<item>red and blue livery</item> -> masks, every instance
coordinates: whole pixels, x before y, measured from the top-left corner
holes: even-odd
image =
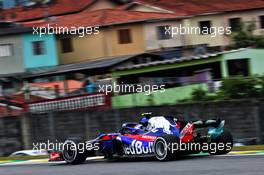
[[[224,128],[225,122],[224,120],[208,120],[186,121],[180,121],[176,118],[169,116],[154,116],[150,113],[143,113],[140,122],[136,123],[124,123],[119,131],[115,133],[102,134],[92,140],[84,141],[78,138],[70,138],[65,141],[63,145],[63,149],[59,151],[52,151],[50,154],[50,161],[63,160],[70,164],[79,164],[84,162],[87,157],[98,156],[103,155],[105,158],[110,159],[124,157],[154,157],[160,161],[173,159],[183,155],[208,151],[211,154],[225,154],[232,150],[233,142],[233,136]],[[194,149],[180,149],[181,144],[198,144],[203,145],[208,144],[222,144],[222,149],[214,148],[214,152],[209,146],[207,150],[204,150],[201,146]],[[87,149],[80,149],[79,144],[85,145]]]

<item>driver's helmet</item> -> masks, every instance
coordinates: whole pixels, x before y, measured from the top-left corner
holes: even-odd
[[[140,115],[144,117],[139,121],[141,122],[139,122],[142,126],[147,127],[148,125],[149,120],[152,114],[153,113],[148,112],[150,113],[143,113]]]
[[[149,119],[150,118],[143,117],[140,122],[141,125],[145,127],[147,127]]]

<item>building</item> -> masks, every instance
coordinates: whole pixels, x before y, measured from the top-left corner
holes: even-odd
[[[78,13],[57,16],[57,17],[50,20],[41,20],[24,22],[25,25],[35,26],[45,26],[49,25],[66,27],[98,27],[99,31],[97,35],[86,35],[81,37],[77,35],[66,36],[62,34],[57,36],[57,42],[60,64],[66,64],[109,57],[138,54],[146,52],[161,51],[170,49],[181,49],[184,55],[193,55],[193,53],[204,53],[210,50],[221,50],[232,43],[231,38],[231,33],[236,31],[241,22],[248,24],[253,21],[256,25],[255,34],[262,34],[262,22],[264,25],[264,5],[262,1],[256,0],[256,3],[247,3],[238,5],[235,1],[228,1],[226,6],[219,2],[204,2],[197,4],[195,0],[186,2],[175,1],[173,2],[164,0],[160,1],[146,1],[134,1],[121,6],[111,1],[96,1],[86,7],[86,9]],[[200,29],[205,27],[211,29],[208,34],[204,34],[193,32],[182,34],[178,33],[173,36],[165,32],[168,27],[180,29],[178,28]],[[220,29],[224,29],[221,34],[214,33]]]
[[[23,86],[23,80],[18,77],[24,74],[28,71],[33,71],[36,69],[45,69],[48,67],[53,67],[58,65],[58,61],[56,45],[55,36],[51,35],[47,35],[40,37],[32,34],[32,28],[28,28],[18,26],[14,27],[5,27],[0,29],[0,95],[9,95],[15,93],[20,90]],[[9,23],[4,25],[10,25]]]
[[[113,107],[125,107],[140,106],[157,105],[174,104],[179,101],[190,97],[192,89],[200,87],[209,91],[212,92],[219,87],[223,78],[238,75],[248,76],[257,74],[261,75],[264,74],[264,70],[262,69],[264,65],[263,57],[264,53],[264,49],[240,49],[230,51],[220,52],[212,54],[208,54],[192,56],[160,61],[155,61],[143,64],[130,65],[126,66],[120,66],[113,71],[112,75],[113,79],[117,85],[125,84],[160,85],[165,85],[166,88],[164,92],[155,92],[150,95],[146,95],[145,93],[122,93],[111,98]]]
[[[264,2],[261,0],[247,1],[249,0],[242,0],[238,2],[234,0],[223,0],[225,1],[213,0],[208,1],[190,0],[186,1],[178,0],[173,1],[167,0],[151,1],[153,0],[136,0],[126,6],[122,9],[136,11],[153,12],[180,13],[185,14],[187,18],[183,19],[182,23],[184,28],[192,28],[195,30],[194,28],[208,28],[217,27],[205,34],[196,33],[196,32],[191,32],[191,34],[185,35],[185,41],[184,45],[188,46],[205,45],[211,47],[222,47],[231,44],[230,35],[231,32],[229,30],[225,30],[224,34],[219,35],[215,35],[216,30],[226,29],[230,27],[232,32],[236,32],[238,30],[240,23],[244,23],[246,25],[252,23],[256,26],[254,33],[256,34],[260,34],[263,32],[264,24]]]
[[[45,67],[54,66],[58,65],[57,51],[56,46],[55,36],[51,35],[46,35],[41,37],[41,38],[37,35],[32,35],[32,28],[27,28],[18,26],[14,26],[10,27],[9,25],[14,25],[9,23],[5,23],[6,27],[1,28],[0,37],[0,72],[1,76],[11,74],[23,73],[30,69]]]
[[[199,52],[199,48],[205,46],[210,49],[219,50],[232,43],[230,39],[231,29],[234,33],[241,22],[246,23],[254,22],[256,26],[255,34],[261,34],[264,27],[264,3],[260,0],[254,0],[254,3],[244,0],[240,4],[233,0],[222,2],[214,0],[209,2],[206,1],[197,3],[196,0],[184,1],[178,0],[174,1],[162,0],[158,1],[144,0],[127,1],[109,0],[81,0],[77,2],[66,0],[59,0],[61,1],[52,2],[46,7],[40,6],[35,6],[27,10],[23,8],[9,9],[0,12],[0,16],[3,20],[23,23],[28,26],[40,26],[55,25],[63,27],[67,26],[82,27],[100,27],[100,32],[96,35],[86,35],[82,37],[76,35],[68,36],[61,34],[56,36],[60,64],[66,64],[109,57],[142,53],[170,49],[181,48],[185,51]],[[208,34],[204,34],[193,32],[186,34],[177,34],[173,36],[165,33],[167,27],[178,28],[193,28],[197,29],[206,28],[213,28]],[[223,34],[215,34],[216,30],[220,28],[225,28]],[[230,28],[229,32],[225,29]]]
[[[139,12],[131,11],[127,11],[116,9],[101,9],[103,10],[87,11],[76,14],[67,15],[59,17],[51,21],[42,20],[34,22],[25,22],[24,25],[51,28],[53,27],[57,29],[61,27],[68,29],[73,27],[78,29],[79,27],[91,30],[91,34],[85,34],[81,32],[73,35],[68,35],[63,32],[56,34],[60,64],[65,64],[74,63],[102,58],[115,57],[127,55],[133,55],[146,52],[147,51],[159,50],[165,48],[175,48],[183,46],[183,39],[181,34],[174,38],[166,36],[164,33],[166,25],[170,23],[177,25],[180,24],[181,17],[177,17],[173,14],[165,13]]]
[[[207,1],[191,0],[187,1],[179,0],[161,0],[157,1],[149,0],[120,1],[116,0],[80,0],[76,1],[66,0],[59,0],[44,4],[38,4],[34,6],[13,8],[0,11],[0,20],[16,22],[27,27],[15,26],[0,30],[0,76],[11,76],[26,72],[26,80],[39,74],[46,78],[39,77],[35,82],[59,80],[68,80],[72,78],[71,72],[77,73],[81,72],[88,76],[98,74],[109,73],[120,62],[120,67],[113,72],[114,82],[135,83],[163,82],[168,80],[169,88],[166,92],[172,92],[164,97],[160,96],[156,99],[157,94],[151,99],[141,94],[127,94],[113,97],[113,105],[118,106],[131,106],[134,102],[130,100],[139,98],[140,105],[144,105],[147,101],[152,104],[171,104],[189,96],[191,91],[194,87],[201,86],[208,89],[208,82],[213,83],[231,75],[242,74],[246,76],[257,73],[262,73],[261,51],[254,49],[248,49],[243,51],[210,53],[207,49],[224,50],[223,48],[231,44],[230,35],[225,30],[223,34],[214,36],[215,27],[230,28],[234,33],[239,27],[241,22],[248,24],[252,22],[256,25],[255,34],[261,34],[264,27],[264,0],[254,0],[250,2],[242,0],[238,4],[236,0],[227,0],[219,1],[215,0]],[[214,27],[208,34],[177,34],[173,36],[167,33],[172,31],[171,27],[177,28],[184,27],[192,27],[200,29],[210,29]],[[76,33],[55,32],[41,36],[32,34],[32,27],[44,27],[50,31],[55,28],[61,27],[70,29],[74,26]],[[143,52],[148,54],[123,65],[123,61],[134,56],[142,55]],[[229,69],[230,66],[235,67],[238,63],[244,69]],[[88,28],[89,34],[81,33]],[[255,64],[254,68],[247,69],[245,68]],[[239,60],[246,56],[247,60]],[[165,77],[174,77],[174,79],[169,79]],[[70,74],[62,75],[66,72]],[[158,57],[159,60],[153,59]]]

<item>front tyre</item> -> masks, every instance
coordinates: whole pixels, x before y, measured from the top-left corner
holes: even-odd
[[[80,148],[80,143],[84,145],[81,145],[81,148],[85,148],[85,142],[81,142],[83,141],[79,138],[69,138],[71,139],[67,139],[64,143],[63,152],[62,152],[64,160],[69,164],[79,164],[84,163],[87,157],[86,151],[84,149],[82,150],[78,149]]]
[[[165,135],[161,137],[159,137],[157,138],[154,143],[153,149],[155,156],[158,160],[163,161],[172,160],[176,156],[178,151],[175,151],[171,149],[174,147],[173,144],[179,144],[179,138],[173,135]]]

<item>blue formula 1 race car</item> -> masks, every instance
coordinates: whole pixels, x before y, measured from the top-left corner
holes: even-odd
[[[169,116],[154,116],[150,113],[144,113],[140,122],[138,123],[124,123],[119,131],[115,133],[102,134],[92,140],[86,141],[76,138],[69,138],[64,142],[62,150],[58,151],[52,151],[50,154],[50,161],[63,160],[70,164],[79,164],[84,162],[87,157],[98,156],[103,156],[108,159],[124,157],[155,157],[156,159],[161,161],[173,159],[183,155],[198,153],[202,151],[215,155],[226,154],[232,149],[233,143],[233,136],[224,128],[225,122],[224,120],[209,120],[187,121],[180,121],[173,117]]]

